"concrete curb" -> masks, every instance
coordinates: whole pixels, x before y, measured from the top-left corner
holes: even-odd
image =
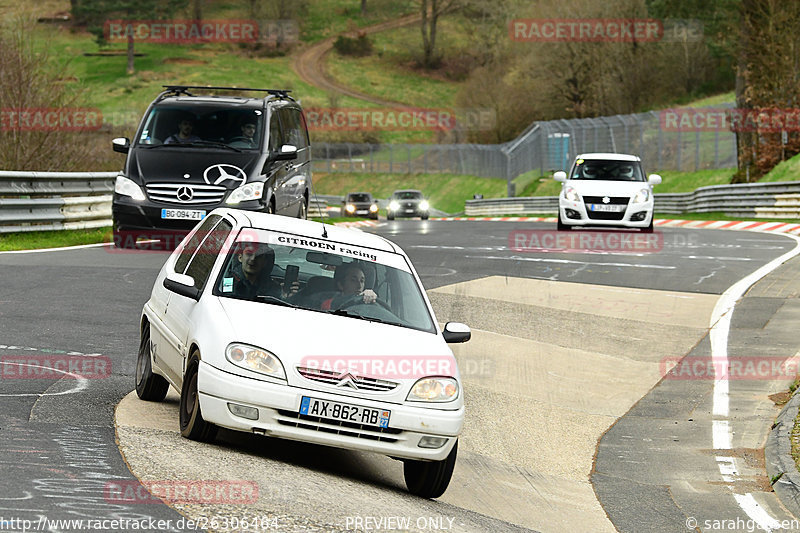
[[[778,480],[773,483],[773,489],[785,507],[796,517],[800,517],[800,473],[791,454],[791,433],[800,408],[800,394],[793,394],[790,400],[779,414],[768,435],[765,447],[765,459],[767,475],[771,481],[780,475]]]

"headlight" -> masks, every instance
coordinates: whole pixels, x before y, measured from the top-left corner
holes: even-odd
[[[347,213],[351,213],[355,212],[355,206],[352,204],[346,204],[345,209],[345,210]]]
[[[566,187],[565,190],[565,198],[570,201],[577,202],[581,201],[580,200],[580,196],[577,191],[574,187]]]
[[[134,181],[122,176],[117,176],[116,178],[114,190],[117,194],[128,196],[135,200],[141,201],[145,200],[145,196],[140,187]]]
[[[458,384],[456,380],[452,378],[438,377],[431,377],[418,380],[412,388],[407,397],[407,401],[440,402],[447,402],[455,400],[458,396]]]
[[[421,210],[426,211],[429,209],[429,205],[428,201],[424,200],[420,202],[419,207]]]
[[[264,374],[282,380],[286,380],[285,372],[281,362],[274,354],[262,349],[244,344],[235,343],[229,345],[226,350],[226,357],[230,362],[239,367]]]
[[[369,211],[372,213],[374,213],[378,211],[378,206],[377,204],[373,204],[369,207]]]
[[[649,189],[643,189],[638,192],[634,198],[634,203],[643,203],[648,201],[650,197],[650,193]]]
[[[388,209],[392,211],[398,210],[400,206],[398,202],[394,201],[391,201],[389,204]]]
[[[248,183],[232,191],[226,202],[228,204],[236,204],[243,201],[260,199],[262,197],[264,184],[263,182],[254,182],[252,183]]]

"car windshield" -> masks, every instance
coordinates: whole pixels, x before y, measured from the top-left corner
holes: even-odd
[[[578,159],[573,167],[570,178],[574,180],[599,180],[622,181],[645,181],[639,162],[633,161],[588,160]]]
[[[203,149],[214,148],[234,148],[238,150],[258,149],[263,135],[263,111],[259,109],[226,106],[218,104],[190,105],[169,104],[154,106],[145,118],[143,127],[137,139],[137,144],[146,147],[177,145],[184,147]]]
[[[363,193],[353,193],[355,194],[350,194],[348,198],[348,201],[353,202],[367,202],[371,201],[371,198],[369,194]]]
[[[431,332],[435,332],[435,327],[420,288],[404,256],[394,253],[342,243],[262,230],[249,229],[242,232],[229,252],[214,289],[214,294],[222,297],[258,301],[268,305],[287,305],[319,312],[336,314]]]
[[[422,198],[422,193],[414,191],[406,191],[402,192],[394,192],[394,198],[403,200],[420,199]]]

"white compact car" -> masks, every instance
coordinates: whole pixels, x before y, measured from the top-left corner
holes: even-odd
[[[170,384],[180,393],[180,428],[183,436],[195,440],[212,441],[218,427],[356,450],[378,452],[404,461],[404,478],[410,492],[425,497],[438,497],[445,491],[452,475],[464,419],[464,394],[455,359],[447,343],[468,341],[471,331],[463,323],[448,323],[441,331],[416,272],[404,252],[385,238],[364,232],[280,216],[218,208],[210,213],[171,255],[159,273],[141,317],[141,336],[136,371],[136,391],[142,400],[162,401]]]
[[[577,156],[568,175],[563,170],[555,173],[553,178],[563,183],[559,199],[558,230],[568,230],[575,226],[594,226],[640,228],[645,232],[653,232],[653,212],[654,203],[652,187],[661,183],[661,177],[655,173],[645,178],[639,157],[631,155],[606,153],[588,153]]]

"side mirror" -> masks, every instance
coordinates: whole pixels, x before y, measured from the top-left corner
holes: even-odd
[[[656,174],[652,174],[648,176],[648,183],[652,185],[657,185],[662,183],[662,178],[660,175]]]
[[[183,274],[173,273],[169,273],[163,282],[163,286],[172,292],[192,299],[196,301],[200,299],[200,290],[194,286],[195,280],[190,276]]]
[[[471,330],[467,325],[457,322],[449,322],[445,324],[442,334],[447,343],[460,343],[467,342],[471,337]]]
[[[128,138],[124,137],[119,137],[121,138],[116,138],[112,140],[112,147],[115,152],[123,153],[128,154],[130,146],[130,142]]]
[[[273,154],[273,159],[277,161],[284,160],[293,160],[297,158],[297,150],[296,146],[287,144],[282,146],[279,152]]]
[[[566,172],[562,171],[556,171],[553,176],[555,180],[560,182],[564,182],[567,180],[567,176]]]

